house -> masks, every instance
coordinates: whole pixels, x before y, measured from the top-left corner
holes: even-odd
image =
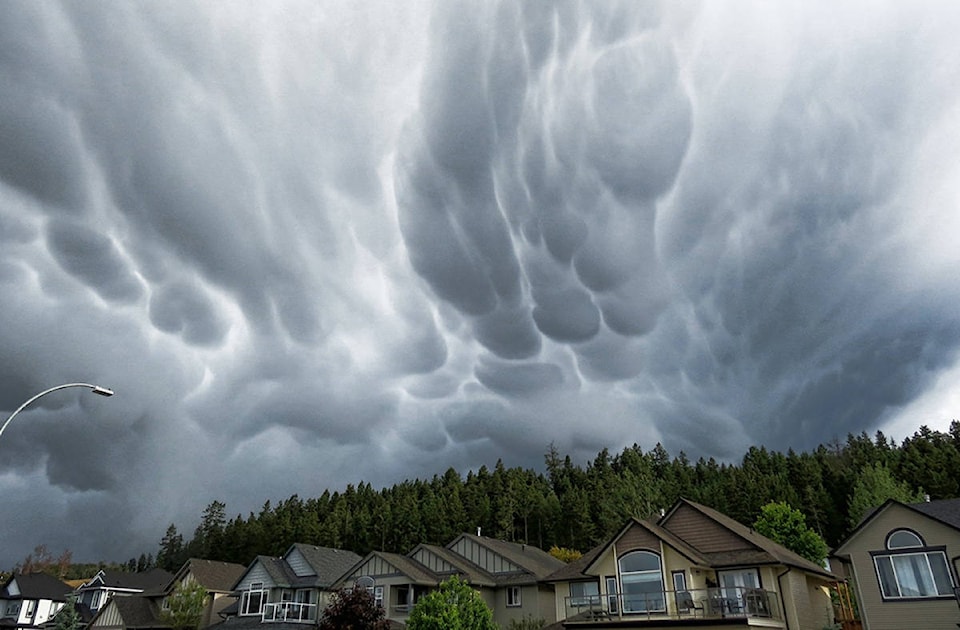
[[[955,594],[960,560],[960,499],[953,499],[906,504],[891,499],[867,515],[834,552],[851,576],[865,629],[872,630],[921,628],[925,630],[956,629],[960,623],[960,608]]]
[[[236,601],[232,588],[245,571],[247,567],[233,563],[202,559],[190,558],[164,586],[161,607],[162,611],[168,608],[168,598],[176,589],[178,585],[196,583],[206,590],[206,599],[199,627],[205,628],[221,621],[221,613]]]
[[[130,595],[142,593],[146,591],[154,592],[164,587],[173,576],[168,572],[157,567],[148,571],[140,572],[128,572],[109,569],[102,569],[90,580],[81,584],[74,592],[78,603],[88,608],[93,614],[114,595]]]
[[[233,590],[238,599],[236,615],[222,624],[227,628],[254,626],[263,623],[286,624],[317,624],[319,614],[329,602],[337,579],[361,560],[360,556],[349,551],[296,543],[291,546],[281,558],[258,556],[237,580]]]
[[[789,630],[820,630],[833,622],[829,585],[837,580],[837,576],[717,511],[681,498],[658,521],[631,519],[611,539],[546,578],[556,589],[556,622],[550,629],[593,628],[644,628],[652,630],[679,626],[709,628],[720,626],[736,628],[759,627]]]
[[[12,574],[0,590],[0,628],[38,628],[54,617],[65,602],[72,589],[65,583],[49,575],[41,573]]]
[[[385,608],[389,620],[400,623],[404,622],[416,601],[451,576],[456,575],[474,587],[492,610],[495,621],[505,627],[511,621],[530,617],[553,621],[555,617],[553,586],[541,581],[564,564],[535,546],[508,542],[463,533],[444,547],[421,544],[405,555],[373,551],[339,580],[337,587],[351,587],[356,583],[367,584],[379,604]]]
[[[169,628],[163,620],[163,610],[167,608],[168,598],[181,583],[199,583],[207,592],[199,627],[204,628],[220,621],[219,613],[233,602],[232,586],[245,569],[242,565],[224,562],[196,559],[189,559],[174,576],[164,570],[165,579],[158,584],[155,580],[151,589],[136,593],[127,593],[117,590],[101,605],[88,625],[88,630],[148,630]]]

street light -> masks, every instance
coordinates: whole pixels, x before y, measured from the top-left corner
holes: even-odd
[[[26,401],[9,416],[0,429],[0,436],[6,428],[18,413],[35,401],[40,398],[55,391],[67,388],[80,387],[90,389],[94,394],[109,397],[114,394],[113,390],[97,385],[86,383],[67,383],[50,388],[35,395]]]

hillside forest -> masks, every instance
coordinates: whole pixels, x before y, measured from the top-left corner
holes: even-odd
[[[139,571],[156,566],[175,572],[190,556],[248,564],[258,555],[280,556],[295,542],[347,549],[363,555],[372,550],[405,553],[421,542],[443,545],[465,532],[531,544],[566,555],[584,552],[609,538],[631,517],[654,518],[681,496],[714,508],[750,526],[767,503],[783,502],[803,513],[808,527],[820,534],[831,548],[838,544],[869,509],[892,497],[905,502],[960,497],[960,422],[954,420],[946,433],[923,427],[899,444],[882,433],[850,435],[807,452],[779,452],[751,446],[738,464],[701,458],[691,462],[682,451],[673,456],[659,443],[648,451],[635,444],[614,455],[604,448],[593,460],[579,464],[550,445],[545,454],[544,471],[505,466],[502,461],[463,474],[452,468],[429,479],[407,480],[379,490],[364,482],[304,499],[297,494],[274,504],[267,500],[258,512],[229,517],[225,503],[213,500],[203,511],[191,538],[186,537],[171,523],[156,550],[124,563],[70,565],[70,551],[57,558],[41,545],[14,569],[44,570],[66,578],[92,574],[95,566]]]
[[[738,464],[717,463],[713,458],[690,461],[682,451],[673,457],[660,443],[646,451],[636,444],[612,455],[606,448],[582,466],[550,446],[545,456],[545,472],[505,466],[502,461],[462,474],[452,468],[429,479],[409,480],[378,490],[363,482],[307,499],[294,495],[273,505],[268,500],[258,512],[228,518],[226,505],[216,500],[206,507],[192,538],[186,540],[173,523],[169,526],[156,554],[156,565],[175,571],[189,556],[249,564],[257,554],[279,556],[294,542],[348,549],[362,555],[372,550],[406,553],[420,542],[444,545],[461,533],[480,531],[485,535],[505,540],[583,552],[606,540],[631,517],[654,518],[680,496],[710,506],[748,525],[753,523],[766,503],[782,501],[804,513],[806,523],[832,547],[845,537],[867,510],[890,498],[906,501],[953,498],[960,492],[960,422],[954,420],[946,433],[923,427],[899,445],[882,433],[851,435],[807,452],[778,452],[752,446]]]

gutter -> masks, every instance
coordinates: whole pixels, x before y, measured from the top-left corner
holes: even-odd
[[[788,566],[785,571],[777,576],[777,582],[778,588],[785,625],[787,630],[790,630],[790,621],[785,602],[784,591],[781,581],[781,578],[787,575],[793,570]]]

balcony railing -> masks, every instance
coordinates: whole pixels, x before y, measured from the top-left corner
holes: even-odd
[[[265,603],[263,608],[262,617],[262,622],[280,622],[307,623],[316,621],[316,604],[287,601],[286,602]]]
[[[764,618],[782,621],[783,617],[779,605],[779,598],[775,592],[743,587],[696,589],[680,591],[662,591],[632,594],[575,596],[565,598],[566,620],[601,620],[616,618],[684,619],[695,618],[715,619],[732,617],[749,618]]]

